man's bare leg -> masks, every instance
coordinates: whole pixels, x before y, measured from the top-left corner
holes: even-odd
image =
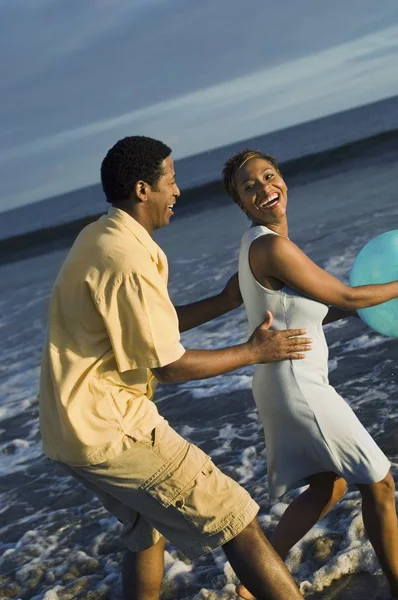
[[[281,558],[284,559],[290,550],[313,526],[318,520],[322,519],[343,496],[346,490],[346,483],[342,478],[338,478],[332,473],[319,473],[309,478],[310,485],[308,489],[297,497],[286,510],[276,528],[272,541],[272,545]],[[247,600],[254,598],[242,584],[237,587],[238,594],[243,598]]]
[[[155,545],[143,551],[137,552],[133,552],[127,551],[124,558],[122,573],[124,600],[159,600],[164,571],[164,557],[165,539],[161,538]]]
[[[298,600],[302,597],[290,573],[265,536],[256,518],[239,534],[223,546],[226,555],[232,567],[242,583],[254,596],[258,600]]]

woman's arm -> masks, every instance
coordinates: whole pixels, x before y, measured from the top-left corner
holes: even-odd
[[[227,282],[223,290],[217,295],[203,299],[187,305],[175,306],[179,322],[179,328],[180,332],[184,332],[207,322],[220,316],[240,306],[243,302],[239,287],[238,275],[236,272]]]
[[[254,240],[250,250],[250,262],[254,275],[260,282],[273,277],[283,282],[297,291],[320,302],[346,310],[355,310],[376,305],[394,298],[398,296],[398,282],[352,287],[348,286],[318,266],[290,240],[276,235],[266,235]]]

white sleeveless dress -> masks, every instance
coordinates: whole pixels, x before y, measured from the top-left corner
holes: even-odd
[[[302,360],[289,360],[256,366],[252,386],[253,394],[264,429],[268,471],[269,493],[272,500],[281,496],[289,489],[305,485],[307,476],[322,472],[333,472],[342,477],[349,483],[370,483],[379,481],[385,477],[390,467],[389,461],[344,400],[328,382],[328,349],[321,323],[329,310],[327,306],[305,296],[286,286],[277,291],[264,288],[253,276],[249,263],[249,252],[252,242],[259,236],[275,233],[263,226],[255,226],[246,231],[242,238],[239,260],[239,282],[251,333],[264,319],[266,310],[270,310],[274,317],[272,328],[276,330],[306,328],[313,342],[312,350],[306,353],[306,358]]]

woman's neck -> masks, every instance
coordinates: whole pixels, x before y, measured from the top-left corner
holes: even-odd
[[[288,238],[288,225],[286,220],[284,223],[270,224],[268,224],[257,222],[253,220],[252,222],[252,226],[258,226],[258,225],[266,227],[280,236]]]

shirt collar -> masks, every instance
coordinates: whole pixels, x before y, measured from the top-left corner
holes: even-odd
[[[160,258],[164,253],[143,226],[129,214],[121,209],[111,206],[108,211],[108,217],[124,225],[139,241],[149,252],[154,261],[158,263]]]

